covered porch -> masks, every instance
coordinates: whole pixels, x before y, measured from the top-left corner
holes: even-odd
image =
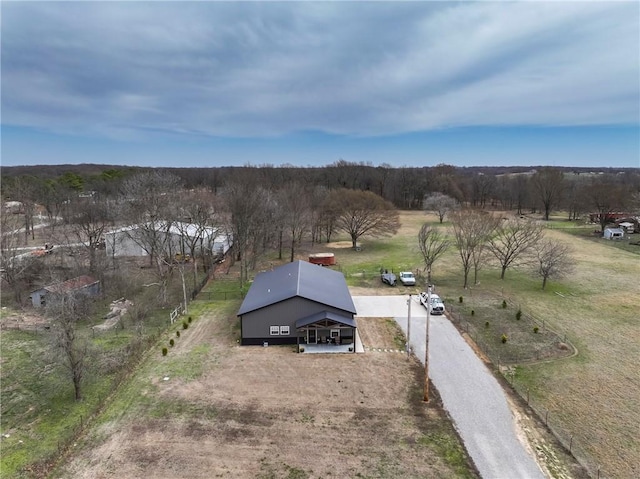
[[[356,344],[357,332],[355,319],[327,311],[323,311],[297,320],[295,324],[297,335],[298,352],[319,353],[356,353]]]

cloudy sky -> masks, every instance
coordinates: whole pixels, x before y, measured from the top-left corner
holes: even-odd
[[[527,165],[640,167],[640,3],[636,1],[464,2],[109,2],[1,1],[1,109],[2,165],[81,163],[96,163],[156,166],[208,166],[260,164],[326,165],[339,160],[397,165]]]

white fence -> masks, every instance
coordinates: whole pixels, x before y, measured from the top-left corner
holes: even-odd
[[[175,309],[170,312],[170,324],[172,324],[176,321],[177,317],[184,313],[184,304],[180,303]]]

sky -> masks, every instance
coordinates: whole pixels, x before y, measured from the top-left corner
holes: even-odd
[[[5,1],[0,2],[1,36],[1,162],[3,166],[88,163],[169,167],[264,165],[326,166],[340,160],[392,166],[431,166],[443,163],[458,166],[563,166],[640,168],[640,1],[527,1],[297,2],[45,1]]]

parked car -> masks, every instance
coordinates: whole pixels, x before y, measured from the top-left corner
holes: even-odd
[[[444,303],[440,297],[436,294],[432,293],[430,296],[430,300],[431,302],[429,312],[435,315],[441,315],[445,313],[445,307]],[[429,302],[429,296],[427,292],[421,292],[419,296],[421,304],[426,308]]]
[[[399,274],[399,278],[401,282],[404,286],[413,286],[416,284],[416,280],[414,274],[411,272],[400,272]]]
[[[392,273],[385,269],[381,273],[381,281],[391,286],[396,286],[397,282],[396,275]]]

